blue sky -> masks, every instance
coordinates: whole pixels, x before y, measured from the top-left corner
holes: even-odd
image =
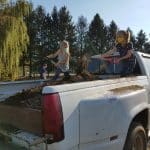
[[[78,17],[82,15],[87,18],[88,24],[92,20],[95,14],[98,13],[104,21],[105,25],[109,25],[112,20],[114,20],[120,29],[125,29],[129,26],[133,31],[135,35],[142,29],[146,33],[148,38],[150,38],[149,34],[150,34],[150,6],[150,0],[30,0],[33,4],[35,8],[37,5],[41,5],[45,8],[47,13],[51,13],[52,10],[54,6],[55,5],[58,9],[63,6],[67,6],[68,10],[70,11],[70,15],[73,17],[73,21],[76,23],[78,19]]]

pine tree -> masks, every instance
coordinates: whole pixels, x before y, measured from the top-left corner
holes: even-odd
[[[75,26],[73,22],[72,21],[72,17],[66,7],[64,6],[65,7],[61,7],[58,13],[59,21],[59,32],[57,33],[59,33],[58,37],[59,35],[59,40],[61,41],[65,39],[66,40],[69,42],[70,46],[70,51],[71,55],[74,55],[74,50],[76,50],[76,39]]]
[[[44,64],[43,63],[43,59],[46,55],[47,49],[47,37],[48,39],[47,24],[46,13],[43,7],[42,6],[38,6],[34,11],[33,10],[30,16],[27,20],[28,28],[28,33],[30,37],[30,46],[28,48],[28,54],[30,62],[30,77],[33,72],[37,72],[39,69],[40,65]]]
[[[21,0],[23,1],[18,1],[15,3],[5,3],[5,6],[4,3],[0,2],[0,48],[0,72],[1,78],[6,77],[11,79],[15,79],[18,78],[19,74],[19,62],[21,55],[22,57],[23,52],[26,52],[28,43],[29,43],[29,38],[27,33],[27,29],[26,25],[24,21],[24,16],[28,15],[30,11],[30,5],[28,2]]]
[[[49,23],[48,30],[48,38],[50,42],[49,49],[49,53],[53,53],[55,51],[59,48],[59,41],[60,43],[59,32],[60,32],[59,29],[59,18],[57,8],[55,5],[52,11],[51,16]]]
[[[78,22],[76,26],[77,34],[77,39],[78,51],[78,55],[80,55],[84,50],[85,52],[85,40],[88,28],[87,21],[87,20],[84,16],[80,16],[78,19]]]
[[[114,23],[113,19],[108,27],[107,32],[108,30],[107,35],[107,49],[108,49],[112,48],[115,44],[116,38],[116,34],[118,30],[118,28],[115,22]]]
[[[145,44],[148,40],[144,31],[142,30],[140,30],[138,34],[137,34],[135,48],[137,50],[142,52],[146,51],[144,49],[144,46]]]
[[[106,29],[103,21],[100,17],[99,14],[96,14],[89,27],[88,35],[87,40],[87,46],[86,44],[87,49],[90,53],[91,54],[102,53],[104,49],[106,42]]]

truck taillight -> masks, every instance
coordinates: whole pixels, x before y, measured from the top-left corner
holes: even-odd
[[[44,94],[43,99],[43,111],[42,115],[43,119],[43,131],[44,135],[51,135],[51,140],[50,138],[49,143],[57,142],[63,140],[64,138],[64,128],[63,119],[62,108],[59,95],[58,93],[53,93],[55,94]]]

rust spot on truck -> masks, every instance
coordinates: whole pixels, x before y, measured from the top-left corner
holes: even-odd
[[[114,94],[120,94],[127,93],[135,91],[144,89],[144,87],[139,85],[130,85],[132,86],[118,87],[120,88],[111,89],[110,92],[112,92]]]

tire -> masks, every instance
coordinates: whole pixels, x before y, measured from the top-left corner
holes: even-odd
[[[147,138],[146,133],[144,128],[141,124],[137,123],[132,123],[128,132],[127,138],[125,144],[124,149],[122,150],[146,150],[147,148]]]

